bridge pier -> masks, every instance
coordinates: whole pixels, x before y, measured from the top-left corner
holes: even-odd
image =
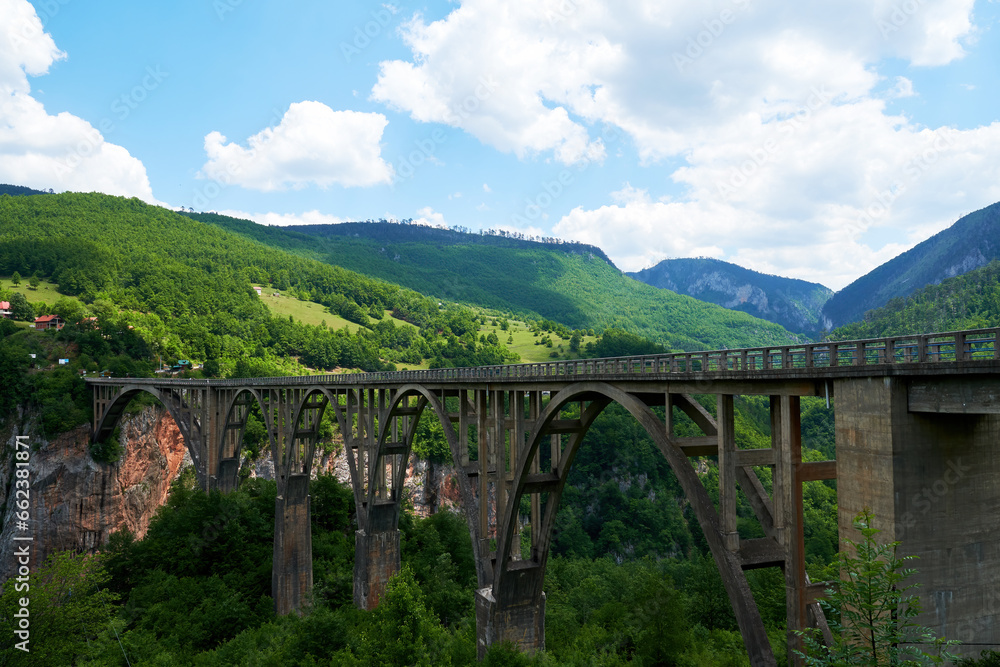
[[[215,482],[218,489],[223,493],[229,493],[236,490],[238,480],[239,468],[239,458],[226,458],[219,461],[218,466],[218,474]]]
[[[309,496],[309,474],[292,474],[286,479],[283,490],[279,481],[279,492],[275,505],[275,531],[272,576],[272,593],[276,613],[280,615],[302,610],[308,602],[308,598],[311,593],[313,581],[311,545],[311,522]]]
[[[476,591],[475,609],[477,632],[477,659],[483,660],[489,647],[494,644],[509,641],[523,652],[532,654],[545,648],[545,595],[543,591],[537,600],[530,594],[523,594],[514,599],[495,599],[492,587],[484,587]]]
[[[354,592],[354,603],[359,609],[371,610],[376,607],[385,591],[389,578],[401,570],[400,533],[398,529],[387,530],[370,533],[362,529],[357,531],[355,541]]]
[[[865,506],[872,508],[881,541],[901,541],[899,553],[920,558],[912,564],[918,571],[906,583],[918,583],[922,612],[915,621],[930,628],[936,635],[963,641],[957,652],[975,656],[985,648],[1000,649],[1000,451],[1000,407],[991,397],[1000,395],[1000,381],[987,378],[965,378],[959,381],[876,377],[836,381],[835,385],[838,476],[838,520],[841,537],[859,538],[851,519]]]

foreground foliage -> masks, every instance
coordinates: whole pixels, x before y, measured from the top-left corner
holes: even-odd
[[[920,612],[918,597],[912,593],[915,585],[903,585],[903,581],[914,574],[916,570],[904,566],[915,557],[896,555],[900,542],[877,544],[876,537],[880,531],[873,527],[873,513],[867,508],[854,518],[854,528],[861,533],[861,541],[843,540],[847,548],[837,555],[842,574],[838,587],[827,591],[827,599],[821,600],[834,634],[834,644],[828,647],[822,644],[817,632],[804,633],[807,649],[803,655],[808,665],[824,666],[859,665],[871,667],[933,665],[957,658],[946,650],[959,642],[936,637],[930,629],[919,625],[913,620]]]

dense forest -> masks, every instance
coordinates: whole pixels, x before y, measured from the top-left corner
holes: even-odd
[[[439,365],[478,365],[509,362],[516,359],[502,343],[482,341],[476,335],[479,315],[467,308],[443,304],[414,292],[346,270],[288,254],[139,201],[97,195],[65,194],[42,197],[0,197],[0,275],[33,276],[55,283],[66,298],[56,308],[71,325],[66,335],[88,337],[80,329],[130,328],[146,347],[144,353],[131,355],[137,361],[185,358],[209,362],[216,372],[266,374],[304,372],[291,358],[319,371],[343,368],[382,370],[435,358]],[[289,298],[318,302],[333,315],[361,326],[356,332],[306,324],[273,316],[252,290],[252,284],[272,285],[287,292]],[[91,335],[88,357],[105,356],[109,352],[99,336]],[[91,326],[76,326],[80,315],[98,318]]]

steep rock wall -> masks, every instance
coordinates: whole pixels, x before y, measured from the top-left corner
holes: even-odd
[[[125,454],[117,463],[109,464],[96,463],[88,452],[89,426],[82,426],[49,440],[41,436],[32,415],[24,415],[19,427],[12,425],[4,435],[5,454],[0,472],[2,496],[5,500],[3,525],[0,534],[0,553],[13,553],[15,535],[26,535],[16,529],[13,453],[17,435],[26,435],[31,448],[29,469],[30,487],[30,533],[32,537],[32,568],[38,567],[50,553],[66,550],[93,552],[105,543],[112,532],[125,528],[142,538],[158,507],[166,501],[171,483],[190,459],[182,437],[169,413],[161,408],[146,407],[138,414],[123,420],[120,432]],[[12,571],[13,559],[1,559],[0,578],[6,579]]]

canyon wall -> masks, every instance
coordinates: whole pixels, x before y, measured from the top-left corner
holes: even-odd
[[[31,536],[31,566],[34,570],[54,551],[92,552],[106,542],[112,532],[125,528],[142,538],[158,507],[166,501],[171,483],[190,459],[182,437],[173,420],[164,409],[146,406],[139,413],[123,419],[120,432],[125,454],[114,464],[95,463],[88,451],[90,427],[85,425],[50,439],[43,437],[32,414],[22,414],[4,429],[3,438],[4,455],[0,464],[0,498],[4,499],[3,523],[0,535],[0,553],[12,554],[16,546],[15,536]],[[27,531],[18,530],[16,494],[13,453],[18,435],[25,436],[29,446],[30,514]],[[15,565],[13,558],[0,559],[0,580],[9,577]]]

